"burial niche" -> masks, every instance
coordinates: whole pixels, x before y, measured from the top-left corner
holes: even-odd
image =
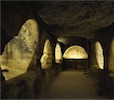
[[[104,69],[104,61],[103,50],[101,45],[99,41],[98,40],[95,44],[96,59],[98,64],[98,66],[100,69]]]
[[[43,69],[47,69],[52,67],[52,62],[53,56],[52,47],[49,39],[48,38],[45,42],[43,52],[43,54],[40,60],[41,64],[41,68]]]

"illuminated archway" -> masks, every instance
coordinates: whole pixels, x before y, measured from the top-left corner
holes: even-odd
[[[98,64],[98,65],[100,69],[104,69],[104,61],[103,50],[101,45],[99,41],[98,40],[95,44],[96,59]]]
[[[88,57],[88,55],[86,51],[83,47],[76,45],[69,47],[65,52],[63,56],[63,58],[70,59],[87,59]]]
[[[37,22],[33,19],[30,19],[26,21],[22,26],[17,36],[16,36],[11,40],[9,40],[11,41],[7,43],[9,44],[6,44],[4,51],[0,58],[1,69],[4,70],[4,69],[8,70],[8,73],[3,73],[3,74],[5,78],[5,80],[9,80],[10,79],[18,76],[25,73],[27,70],[29,66],[30,62],[31,62],[35,52],[36,48],[37,47],[39,38],[38,37],[39,35],[38,30],[38,26]]]
[[[109,62],[109,70],[114,72],[114,37],[111,43],[110,53]]]
[[[57,63],[61,63],[62,59],[62,53],[60,45],[57,43],[55,49],[55,62]]]
[[[45,42],[43,52],[43,54],[40,60],[41,64],[41,68],[44,69],[51,68],[52,66],[52,62],[53,56],[51,44],[48,38]]]

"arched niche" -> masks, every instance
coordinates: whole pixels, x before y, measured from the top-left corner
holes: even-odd
[[[55,49],[55,62],[57,63],[61,63],[63,58],[62,55],[61,47],[57,42]]]
[[[39,38],[38,39],[39,34],[38,30],[38,26],[37,22],[33,19],[28,19],[22,26],[20,29],[20,30],[17,36],[16,36],[6,44],[3,54],[0,57],[0,62],[2,71],[3,70],[5,69],[9,71],[5,73],[3,73],[3,74],[5,78],[5,80],[9,80],[10,79],[18,76],[25,73],[27,70],[33,58],[36,48],[37,47]]]
[[[49,39],[47,39],[44,44],[43,54],[40,60],[41,64],[41,68],[43,69],[47,69],[52,67],[52,63],[53,57],[52,47]]]
[[[68,59],[87,59],[88,57],[88,55],[86,51],[83,47],[76,45],[69,47],[65,52],[63,56],[63,58]]]
[[[114,37],[111,43],[110,51],[109,54],[110,54],[109,59],[109,70],[114,72]]]
[[[95,48],[96,58],[98,65],[100,69],[104,69],[104,60],[103,49],[99,41],[98,40],[95,44]]]

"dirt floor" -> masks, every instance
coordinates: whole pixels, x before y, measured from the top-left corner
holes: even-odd
[[[47,88],[46,91],[42,97],[42,99],[103,99],[103,97],[99,97],[97,94],[94,82],[86,75],[84,71],[74,70],[66,70],[61,72],[50,82],[50,83]]]

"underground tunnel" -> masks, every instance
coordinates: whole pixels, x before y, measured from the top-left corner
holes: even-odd
[[[112,1],[1,1],[1,48],[0,55],[1,89],[1,99],[114,99],[114,2]]]

